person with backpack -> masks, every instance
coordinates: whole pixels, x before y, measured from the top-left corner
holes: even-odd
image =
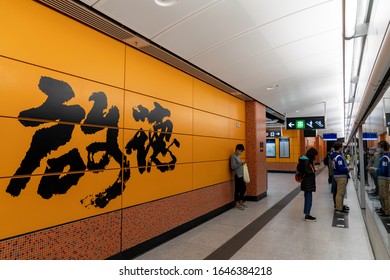
[[[326,165],[328,168],[328,183],[331,184],[332,184],[333,178],[333,169],[332,164],[330,164],[328,163],[332,160],[330,158],[333,151],[333,148],[329,151],[323,161],[324,165]],[[332,194],[333,193],[333,189],[331,189]]]
[[[334,143],[333,147],[335,151],[332,153],[331,157],[334,170],[334,178],[336,185],[335,208],[336,213],[345,213],[345,214],[349,213],[349,207],[344,205],[344,199],[349,176],[349,169],[345,159],[341,153],[343,145],[342,143],[338,141]]]
[[[379,189],[379,196],[381,207],[377,212],[380,216],[386,217],[390,217],[390,196],[389,192],[390,178],[390,155],[389,151],[390,147],[389,143],[386,141],[380,141],[378,144],[378,153],[381,155],[378,167],[370,167],[370,170],[375,170],[377,176]]]
[[[314,148],[309,148],[305,155],[300,157],[298,163],[297,167],[297,171],[302,178],[301,185],[301,189],[304,193],[304,207],[305,221],[316,221],[316,217],[311,216],[310,214],[312,206],[312,198],[313,194],[316,190],[315,171],[314,165],[314,161],[319,152]]]

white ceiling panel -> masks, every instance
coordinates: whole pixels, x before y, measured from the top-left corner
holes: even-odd
[[[259,89],[259,94],[260,94],[266,91],[266,87],[271,84],[279,84],[279,89],[286,85],[277,83],[289,77],[293,79],[291,80],[298,81],[302,77],[308,81],[321,77],[325,77],[329,75],[329,71],[336,67],[336,72],[341,73],[343,68],[340,69],[341,62],[337,55],[337,51],[332,51],[327,53],[320,53],[322,54],[308,57],[287,63],[283,64],[273,64],[273,67],[268,65],[270,67],[263,71],[254,71],[249,74],[243,75],[239,73],[236,74],[246,78],[234,83],[237,88],[242,88],[246,91],[252,91],[254,88]],[[261,68],[261,65],[257,67]]]
[[[219,72],[232,64],[255,55],[259,53],[260,54],[273,48],[264,36],[258,30],[256,31],[247,33],[241,36],[236,37],[206,51],[188,60],[204,69],[208,69],[212,73]]]
[[[182,57],[188,59],[208,49],[236,36],[244,31],[254,28],[256,25],[239,3],[239,1],[220,1],[196,14],[179,23],[153,39],[159,44],[165,46],[168,50],[172,51]],[[191,44],[187,44],[190,40]]]
[[[342,53],[341,49],[342,45],[339,38],[340,30],[333,30],[332,31],[318,34],[290,43],[274,49],[274,52],[278,54],[278,55],[285,64],[293,60],[297,60],[306,57],[317,55],[321,56],[324,52],[336,50],[338,55],[338,59],[342,62]]]
[[[99,1],[86,1],[93,5],[92,7],[140,34],[152,40],[157,35],[173,26],[179,22],[218,1],[216,0],[199,0],[193,1],[189,0],[185,1],[179,1],[178,4],[170,7],[157,6],[154,0],[101,0]]]
[[[331,56],[332,61],[341,62],[342,60],[342,54],[339,40],[334,40],[336,33],[339,34],[333,31],[304,39],[290,44],[284,45],[278,48],[265,52],[250,56],[233,64],[229,64],[221,62],[216,64],[220,71],[210,72],[219,78],[228,80],[237,86],[239,81],[244,79],[241,77],[249,78],[254,75],[256,81],[263,72],[265,76],[271,69],[276,69],[275,77],[280,76],[283,70],[278,70],[287,66],[290,70],[294,62],[306,59],[317,59],[316,67],[319,67],[323,64],[329,64],[329,60],[326,56],[326,52],[331,52],[332,58]],[[332,42],[332,44],[324,44],[323,41]],[[299,65],[295,67],[299,70],[301,66]],[[209,60],[214,61],[210,56]],[[225,52],[225,57],[229,57]],[[267,81],[270,77],[268,74]],[[267,83],[273,82],[272,80]],[[220,53],[223,53],[222,49]]]
[[[330,1],[325,0],[260,0],[235,0],[241,5],[248,15],[254,21],[257,26],[265,25],[271,22],[279,20],[285,17],[305,10],[314,8]]]
[[[264,104],[273,110],[282,114],[302,116],[323,114],[323,107],[325,103],[328,129],[342,136],[344,132],[343,67],[343,43],[342,0],[178,0],[176,5],[165,7],[157,6],[154,0],[81,0],[86,4],[118,22],[149,40],[218,78],[250,97]],[[376,32],[382,34],[389,21],[389,12],[378,15],[382,10],[390,10],[389,1],[375,0],[373,6],[373,11],[378,22],[375,27]],[[364,68],[361,73],[367,75],[371,70],[374,56],[378,49],[378,43],[383,36],[370,33],[369,36],[377,38],[366,43],[366,48],[373,49],[373,56],[366,56],[363,60]],[[274,91],[267,91],[267,86],[278,85]]]
[[[341,29],[341,8],[339,14],[335,12],[339,6],[337,4],[342,2],[331,2],[322,5],[316,6],[311,9],[307,9],[285,17],[264,26],[260,28],[263,37],[270,43],[271,47],[276,47],[309,37],[336,29]]]
[[[330,2],[290,14],[268,23],[258,24],[253,16],[248,15],[247,8],[243,9],[239,1],[222,1],[210,7],[178,24],[155,38],[156,42],[162,45],[186,59],[191,60],[192,58],[237,38],[243,43],[247,42],[247,36],[252,37],[258,37],[262,39],[260,42],[266,42],[266,47],[273,48],[320,33],[335,29],[340,29],[341,26],[340,15],[334,12],[339,7],[341,2]],[[256,46],[260,47],[257,52],[264,50],[263,44],[257,44]],[[186,44],[189,40],[193,43],[190,45]],[[180,38],[179,41],[173,38]]]

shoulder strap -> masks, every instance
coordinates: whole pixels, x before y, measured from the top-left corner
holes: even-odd
[[[342,157],[341,156],[340,154],[336,156],[333,160],[333,161],[337,162],[338,157]]]
[[[382,158],[387,158],[387,161],[390,161],[390,159],[387,155],[383,155],[381,158],[382,161]]]
[[[341,156],[339,153],[333,160],[334,161],[333,168],[333,169],[337,169],[337,163],[336,165],[337,159],[338,157],[342,157]]]

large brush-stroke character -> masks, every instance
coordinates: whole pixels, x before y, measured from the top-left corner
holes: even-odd
[[[130,177],[129,163],[119,148],[118,143],[118,131],[119,111],[117,107],[112,107],[108,110],[107,99],[105,93],[98,92],[92,94],[89,100],[94,101],[94,105],[84,121],[81,129],[86,134],[92,134],[107,128],[106,142],[95,142],[86,147],[88,154],[87,166],[83,161],[77,148],[72,149],[67,153],[56,158],[48,158],[44,175],[41,179],[38,188],[38,194],[45,199],[49,199],[55,194],[65,194],[72,186],[76,185],[86,169],[93,170],[97,172],[103,171],[112,156],[121,168],[118,176],[114,183],[98,194],[89,196],[89,200],[85,199],[80,202],[88,205],[103,208],[113,199],[122,194],[125,184]],[[85,117],[85,110],[78,105],[66,105],[75,95],[68,83],[48,77],[41,77],[39,84],[39,89],[48,96],[46,100],[41,106],[23,111],[19,115],[20,122],[25,126],[35,127],[52,122],[52,126],[40,129],[35,132],[29,149],[6,189],[12,196],[19,196],[21,190],[25,188],[32,174],[40,165],[41,160],[57,149],[70,141],[76,123],[80,123]],[[99,162],[95,161],[94,155],[103,150],[104,154]],[[67,175],[61,174],[68,165]]]
[[[6,189],[12,196],[19,196],[21,190],[25,188],[30,179],[30,175],[39,167],[42,159],[48,156],[51,152],[56,150],[70,141],[75,126],[74,123],[80,123],[85,116],[85,111],[80,105],[66,105],[65,103],[72,99],[75,95],[72,89],[68,83],[48,77],[42,76],[37,87],[48,97],[41,106],[23,111],[19,114],[19,120],[22,125],[33,127],[39,126],[47,123],[47,121],[54,121],[52,126],[39,129],[34,133],[30,146],[25,156]],[[53,166],[53,172],[58,172],[62,171],[60,165],[62,160],[66,160],[70,166],[71,171],[77,171],[84,170],[85,166],[77,149],[71,151],[63,158],[51,161],[48,161],[49,169],[45,170],[49,173],[51,163]],[[70,188],[69,183],[76,184],[82,174],[71,174],[64,175],[63,185],[58,184],[52,185],[53,193],[65,193],[66,189]],[[45,198],[52,196],[47,192],[46,187],[41,185],[38,189],[38,193]],[[27,119],[36,119],[33,121]]]
[[[114,106],[107,110],[108,106],[106,94],[102,92],[97,92],[91,95],[89,101],[94,101],[94,106],[88,114],[83,123],[82,130],[85,134],[93,134],[103,129],[107,129],[106,142],[94,142],[87,147],[88,157],[87,168],[96,172],[102,171],[108,164],[112,156],[122,169],[120,170],[116,181],[102,192],[88,197],[80,201],[86,206],[92,205],[96,207],[103,208],[113,199],[122,194],[122,193],[126,186],[126,182],[129,180],[130,176],[129,162],[126,157],[119,148],[118,141],[118,133],[119,111],[118,107]],[[99,152],[104,152],[104,153],[100,160],[96,161],[94,155]]]
[[[154,102],[155,108],[150,111],[141,105],[133,108],[133,116],[136,121],[148,121],[148,123],[153,125],[147,134],[143,129],[139,129],[132,139],[126,144],[126,153],[131,154],[133,150],[137,150],[137,160],[139,172],[142,174],[146,170],[150,173],[152,164],[155,164],[158,169],[162,172],[174,170],[177,159],[170,149],[172,145],[180,148],[180,143],[176,138],[169,144],[170,139],[173,131],[173,123],[166,117],[170,117],[170,112],[168,109],[164,108],[158,103]],[[170,157],[170,160],[166,162],[162,162],[159,158],[159,154],[166,158],[168,153]],[[147,158],[150,148],[152,149],[152,153],[148,159]]]

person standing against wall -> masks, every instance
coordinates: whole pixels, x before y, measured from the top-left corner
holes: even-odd
[[[349,176],[349,169],[345,159],[341,154],[342,148],[343,147],[342,142],[335,142],[333,147],[335,151],[333,152],[331,157],[334,170],[334,179],[336,182],[336,188],[335,207],[335,211],[339,213],[349,213],[349,207],[344,205],[344,199]]]
[[[390,155],[389,151],[390,147],[389,143],[386,141],[380,141],[378,144],[378,152],[381,156],[379,161],[379,165],[376,167],[370,167],[370,170],[375,170],[377,175],[379,190],[379,196],[381,207],[377,212],[381,216],[390,217],[390,197],[389,193],[390,173]]]
[[[245,149],[243,144],[237,144],[236,146],[235,153],[232,154],[230,158],[230,166],[232,170],[234,175],[235,189],[234,195],[235,205],[236,209],[243,210],[245,209],[246,205],[244,204],[244,200],[246,189],[246,185],[244,181],[243,174],[243,166],[244,162],[242,161],[241,161],[240,157]]]
[[[301,184],[301,190],[304,191],[304,211],[306,221],[316,221],[316,217],[311,216],[310,214],[312,206],[312,198],[313,194],[316,190],[315,171],[314,165],[314,161],[319,152],[314,148],[309,148],[305,155],[300,157],[298,163],[297,170],[303,177]]]

